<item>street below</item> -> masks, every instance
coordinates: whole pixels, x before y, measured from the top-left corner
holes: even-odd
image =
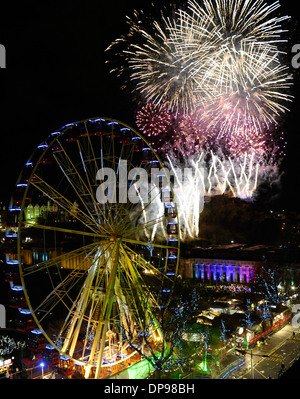
[[[300,357],[300,333],[298,328],[296,329],[289,324],[271,336],[261,345],[248,350],[246,355],[246,364],[244,368],[231,377],[235,379],[277,379],[281,377],[283,373],[289,369]],[[251,351],[252,353],[252,362],[251,359]]]

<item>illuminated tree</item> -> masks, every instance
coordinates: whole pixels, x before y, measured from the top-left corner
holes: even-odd
[[[221,340],[224,346],[225,346],[227,341],[226,336],[226,334],[228,331],[226,328],[224,320],[221,320],[220,335]]]
[[[272,319],[272,317],[270,313],[269,305],[267,301],[264,301],[260,309],[261,311],[261,316],[260,316],[263,321],[266,321]]]
[[[136,335],[133,327],[129,322],[124,324],[128,326],[123,328],[123,339],[128,342],[131,348],[139,353],[141,357],[147,360],[154,369],[154,378],[160,378],[162,373],[173,370],[179,366],[183,366],[187,364],[190,354],[182,344],[183,336],[187,329],[189,321],[198,308],[200,297],[195,289],[188,292],[182,293],[177,301],[174,300],[169,307],[162,306],[154,317],[151,320],[146,314],[143,323],[143,329]],[[176,292],[176,286],[174,291]]]
[[[3,356],[11,354],[14,350],[16,350],[24,348],[26,345],[25,341],[17,341],[17,343],[14,339],[7,336],[1,336],[0,339],[0,355]]]
[[[248,348],[247,335],[247,329],[250,331],[255,323],[255,322],[253,319],[251,309],[251,304],[250,299],[247,299],[246,304],[246,310],[244,315],[244,319],[243,319],[245,327],[244,330],[244,345],[246,349]]]
[[[276,274],[275,270],[267,269],[263,268],[262,266],[261,271],[261,272],[257,274],[257,290],[260,290],[264,294],[266,298],[270,303],[272,305],[276,306],[280,303],[281,299],[281,296],[278,290],[278,287],[281,281],[281,280]]]

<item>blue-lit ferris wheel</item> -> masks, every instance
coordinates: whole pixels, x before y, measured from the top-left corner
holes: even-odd
[[[121,122],[105,118],[93,118],[69,124],[51,134],[37,147],[21,172],[9,210],[6,235],[5,252],[6,261],[5,276],[11,287],[10,305],[18,314],[16,327],[31,334],[31,347],[42,351],[51,364],[60,363],[61,367],[70,370],[76,369],[84,378],[101,378],[125,368],[131,363],[139,360],[138,354],[129,346],[126,334],[130,334],[137,342],[146,324],[151,322],[151,339],[154,346],[159,344],[161,334],[157,321],[157,313],[169,303],[179,263],[179,230],[176,207],[173,198],[171,185],[152,184],[151,174],[164,175],[164,168],[158,156],[140,134]],[[147,172],[147,191],[138,190],[137,173],[140,169]],[[115,201],[111,200],[107,179],[106,171],[111,171],[116,183],[113,193]],[[122,194],[134,194],[139,201],[130,201]],[[131,172],[124,181],[124,164]],[[170,190],[166,200],[161,193]],[[54,353],[59,354],[54,356],[45,354]]]

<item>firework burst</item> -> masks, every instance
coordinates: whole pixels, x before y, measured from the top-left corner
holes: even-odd
[[[289,18],[288,16],[278,17],[272,14],[281,7],[278,0],[269,5],[262,0],[205,0],[200,4],[194,0],[188,0],[188,11],[178,10],[177,14],[180,22],[176,25],[177,29],[176,34],[184,42],[189,39],[189,47],[188,52],[196,54],[199,49],[198,42],[199,32],[213,32],[218,38],[218,52],[225,54],[229,54],[240,49],[245,44],[259,45],[267,46],[277,52],[277,44],[284,41],[281,34],[287,31],[282,29],[281,23]],[[186,47],[181,50],[185,52]]]
[[[139,129],[143,132],[145,136],[149,137],[162,136],[165,134],[167,134],[170,129],[172,122],[172,116],[167,110],[165,106],[158,106],[152,103],[147,103],[141,110],[137,112],[136,123]]]
[[[280,48],[284,31],[281,25],[289,16],[277,17],[274,13],[281,7],[278,0],[269,5],[262,0],[201,0],[188,0],[186,10],[178,9],[167,17],[161,14],[160,19],[144,24],[140,13],[135,12],[135,19],[128,19],[129,34],[117,40],[109,48],[113,51],[119,43],[124,47],[119,54],[124,63],[116,68],[118,73],[126,72],[134,93],[138,93],[140,101],[136,124],[155,148],[164,150],[171,170],[178,162],[181,167],[191,167],[194,171],[194,178],[187,180],[183,183],[177,182],[177,205],[182,228],[182,238],[198,236],[199,218],[199,202],[202,194],[209,196],[228,193],[239,198],[253,198],[260,183],[264,181],[271,182],[277,180],[280,160],[284,155],[285,141],[278,128],[281,117],[288,111],[288,103],[292,101],[289,91],[292,84],[288,69],[282,62],[283,53]]]
[[[135,11],[134,18],[128,18],[129,30],[128,35],[114,41],[107,50],[114,51],[122,61],[120,65],[111,70],[125,76],[129,72],[128,80],[134,87],[133,92],[138,92],[144,102],[150,102],[156,105],[166,105],[169,111],[176,114],[181,113],[188,113],[195,109],[197,103],[196,88],[199,87],[198,76],[191,74],[191,58],[184,56],[181,49],[189,45],[189,37],[182,42],[182,37],[177,37],[176,18],[167,18],[162,15],[160,21],[153,21],[143,26],[141,17],[144,13]],[[196,27],[198,40],[202,53],[202,61],[206,60],[210,52],[217,47],[215,31],[210,31],[202,26]],[[199,62],[199,50],[196,61]],[[115,50],[121,45],[121,50]]]
[[[281,65],[278,58],[278,53],[274,53],[270,54],[270,50],[251,45],[247,46],[232,56],[233,59],[228,66],[223,59],[219,61],[219,69],[222,70],[222,81],[219,85],[215,84],[215,90],[219,90],[219,94],[209,101],[209,104],[203,107],[202,120],[206,122],[207,128],[213,127],[218,129],[220,135],[239,135],[241,131],[245,134],[253,131],[257,134],[261,133],[265,127],[269,127],[276,124],[281,115],[289,109],[284,103],[292,101],[292,97],[287,92],[291,84],[291,79],[288,73],[287,67]]]
[[[129,29],[128,35],[116,41],[108,48],[112,49],[121,42],[125,47],[120,53],[124,63],[117,69],[119,71],[129,71],[129,79],[144,101],[167,106],[169,111],[176,114],[193,112],[199,107],[215,105],[216,101],[228,97],[229,105],[243,112],[239,101],[235,103],[237,99],[244,98],[247,103],[250,96],[255,108],[264,108],[263,120],[273,120],[272,115],[287,110],[279,103],[289,99],[284,90],[289,87],[287,73],[280,65],[277,44],[283,41],[280,37],[284,31],[280,23],[289,17],[276,18],[272,15],[279,7],[278,1],[268,6],[261,0],[204,0],[202,6],[193,0],[188,0],[188,11],[178,10],[173,17],[161,17],[160,21],[153,21],[144,27],[139,13],[135,12],[135,19],[128,18]],[[223,111],[222,107],[216,110],[220,115]],[[271,100],[270,93],[275,93]],[[263,105],[258,105],[263,100]]]

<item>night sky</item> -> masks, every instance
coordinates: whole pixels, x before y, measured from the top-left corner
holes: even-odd
[[[122,81],[109,73],[109,67],[105,64],[106,56],[103,51],[114,39],[127,32],[126,15],[132,15],[135,8],[141,9],[145,3],[134,0],[84,1],[75,0],[69,1],[64,0],[60,2],[46,1],[6,2],[0,6],[0,43],[6,47],[7,57],[7,68],[0,70],[1,115],[0,130],[0,201],[9,199],[20,171],[34,149],[53,131],[68,123],[87,118],[101,116],[117,119],[132,125],[135,110],[129,94],[121,89]],[[285,174],[281,191],[281,204],[287,208],[299,208],[299,202],[300,143],[299,82],[300,68],[296,70],[291,67],[291,71],[295,76],[294,94],[296,99],[284,123],[284,129],[289,144],[287,157],[283,165]],[[285,49],[290,60],[293,56],[291,49],[293,45],[300,42],[300,35],[297,2],[290,0],[286,0],[281,10],[282,14],[292,15],[292,20],[285,25],[290,31]]]

